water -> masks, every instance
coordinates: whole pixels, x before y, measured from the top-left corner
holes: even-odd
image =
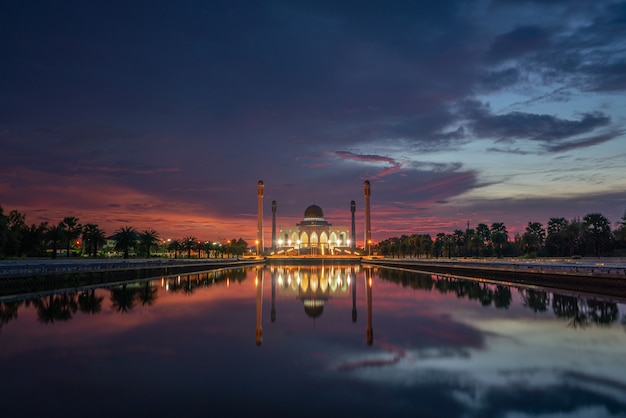
[[[3,298],[0,307],[0,385],[2,417],[56,415],[69,417],[150,416],[201,416],[378,417],[626,417],[626,305],[612,300],[493,285],[408,272],[349,266],[274,266],[176,276],[63,293]]]

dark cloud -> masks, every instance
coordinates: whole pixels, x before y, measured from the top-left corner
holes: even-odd
[[[548,151],[555,152],[561,152],[573,150],[579,148],[584,148],[604,143],[618,138],[626,132],[626,131],[617,131],[585,138],[578,139],[563,143],[559,144],[554,144],[546,145],[545,147]]]
[[[597,144],[617,137],[621,132],[598,136],[591,140],[576,138],[581,135],[590,133],[600,128],[604,128],[611,125],[611,117],[601,112],[591,112],[582,114],[578,120],[569,120],[550,115],[545,115],[520,112],[514,112],[498,115],[492,113],[488,107],[476,102],[467,102],[464,110],[464,114],[468,120],[468,124],[474,135],[484,138],[493,138],[499,141],[513,141],[521,139],[525,139],[542,143],[547,150],[554,152]]]
[[[487,60],[496,62],[514,58],[518,58],[524,55],[538,51],[545,50],[550,44],[550,36],[545,30],[537,26],[524,26],[519,27],[508,33],[496,37],[487,52]]]

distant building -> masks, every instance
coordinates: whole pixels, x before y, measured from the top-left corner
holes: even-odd
[[[348,248],[352,245],[349,241],[350,231],[348,226],[334,226],[325,220],[322,208],[316,205],[312,205],[307,207],[304,213],[304,220],[292,227],[286,226],[280,226],[277,239],[279,249],[293,249],[298,251],[302,254],[322,255],[334,253],[336,248]]]

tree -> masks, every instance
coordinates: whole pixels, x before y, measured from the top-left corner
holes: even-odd
[[[526,228],[526,232],[522,235],[523,250],[525,254],[536,253],[542,247],[545,240],[545,231],[543,228],[541,223],[537,222],[529,222]]]
[[[457,257],[461,257],[461,250],[465,245],[465,232],[459,229],[457,229],[453,231],[453,240],[457,248]]]
[[[187,251],[187,257],[191,259],[191,252],[196,246],[197,238],[196,238],[192,236],[187,236],[181,240],[181,249]]]
[[[33,256],[37,257],[45,255],[47,240],[48,222],[43,222],[38,225],[34,224],[24,230],[21,247],[24,254],[28,256]]]
[[[502,257],[502,251],[503,247],[508,241],[508,233],[504,224],[505,223],[497,222],[491,224],[490,232],[491,240],[495,248],[497,257],[500,258]]]
[[[175,258],[178,258],[178,255],[181,249],[182,248],[181,243],[179,240],[173,239],[168,245],[168,251],[174,251]]]
[[[583,224],[585,228],[585,234],[589,239],[593,248],[594,256],[599,257],[603,251],[604,252],[610,250],[612,239],[610,224],[607,218],[603,215],[599,213],[591,213],[583,216]]]
[[[5,257],[5,249],[8,242],[9,237],[8,222],[8,218],[4,215],[2,206],[0,206],[0,257]]]
[[[59,224],[64,232],[64,236],[66,244],[66,257],[70,257],[71,242],[79,237],[82,231],[82,226],[78,223],[78,219],[75,217],[65,217]]]
[[[88,255],[92,255],[93,257],[97,257],[98,249],[106,243],[105,234],[98,226],[97,224],[87,223],[89,224],[84,225],[82,231],[82,236],[84,248]]]
[[[125,226],[116,231],[114,236],[116,241],[115,250],[123,252],[123,258],[128,260],[130,249],[134,249],[137,244],[138,236],[136,231],[133,227],[129,226]]]
[[[151,249],[152,248],[157,246],[160,240],[158,233],[154,230],[145,230],[138,234],[139,241],[139,245],[144,255],[149,258]]]
[[[16,210],[11,210],[7,218],[8,238],[6,248],[6,255],[13,256],[21,256],[24,254],[23,247],[23,242],[28,228],[25,222],[25,215]]]
[[[568,225],[568,221],[564,218],[554,218],[554,217],[549,220],[547,228],[547,235],[545,243],[548,254],[549,255],[563,256],[567,241],[566,233]]]
[[[57,257],[58,246],[62,239],[63,235],[63,230],[61,226],[57,225],[55,226],[49,227],[46,233],[46,237],[52,249],[51,257],[54,259]]]

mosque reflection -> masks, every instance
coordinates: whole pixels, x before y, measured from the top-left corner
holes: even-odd
[[[115,284],[107,284],[62,290],[12,295],[0,294],[0,338],[3,329],[8,323],[18,322],[18,312],[23,309],[35,309],[38,323],[46,326],[72,320],[78,313],[90,316],[99,315],[108,308],[118,314],[129,314],[138,306],[148,310],[159,303],[161,298],[178,295],[193,298],[197,291],[215,286],[229,287],[234,283],[241,284],[254,279],[256,298],[256,345],[263,344],[263,311],[269,309],[271,323],[276,322],[281,313],[281,304],[290,298],[302,302],[303,318],[315,319],[322,316],[326,307],[334,301],[351,298],[351,313],[346,312],[346,321],[357,322],[357,306],[361,306],[364,297],[366,309],[365,341],[368,346],[373,344],[372,312],[373,308],[372,286],[373,279],[396,283],[410,292],[436,292],[443,295],[452,294],[458,298],[476,302],[485,308],[508,309],[515,304],[514,291],[518,294],[517,303],[536,314],[550,314],[562,320],[571,328],[583,329],[592,326],[606,327],[619,321],[626,327],[626,314],[621,317],[617,301],[578,294],[552,292],[545,289],[508,286],[476,280],[456,278],[401,270],[362,267],[358,264],[347,265],[273,265],[250,268],[226,269]],[[271,306],[264,306],[263,289],[265,280],[271,280]],[[248,294],[252,300],[255,294]]]
[[[277,294],[286,298],[292,297],[301,301],[303,305],[304,313],[312,319],[318,318],[323,314],[325,305],[332,299],[339,299],[352,298],[352,307],[351,314],[352,322],[357,322],[357,275],[361,270],[361,265],[333,265],[327,266],[321,265],[294,265],[290,266],[272,265],[267,268],[260,268],[256,270],[255,284],[256,288],[256,346],[262,345],[263,340],[262,323],[263,301],[263,288],[266,272],[270,274],[271,286],[271,306],[270,315],[272,323],[276,321],[277,315]],[[372,277],[370,268],[363,269],[367,319],[366,324],[366,345],[372,345],[373,341],[372,312]]]

